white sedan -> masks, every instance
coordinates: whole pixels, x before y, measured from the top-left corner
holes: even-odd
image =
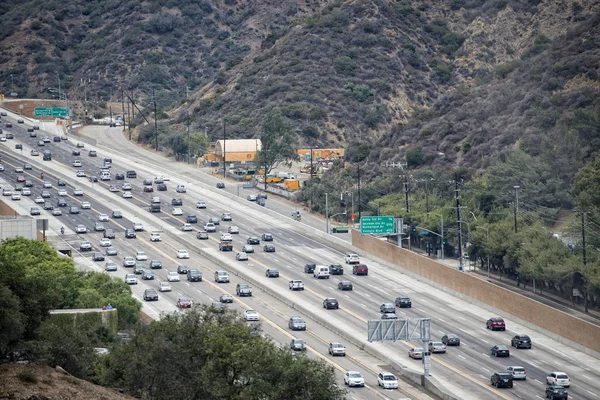
[[[63,196],[67,196],[67,194],[68,194],[66,190],[62,189],[61,188],[58,192],[58,196],[65,197]]]
[[[160,282],[158,286],[158,290],[161,292],[165,292],[172,291],[172,290],[171,286],[169,282]]]
[[[351,387],[355,386],[359,386],[363,387],[365,386],[365,382],[364,378],[359,372],[355,371],[347,371],[344,376],[344,384],[349,386]]]
[[[83,190],[81,189],[74,189],[73,191],[73,195],[76,196],[83,196],[84,194]]]
[[[246,261],[248,260],[248,256],[247,254],[242,252],[238,252],[236,255],[236,260],[239,261]]]
[[[159,233],[151,233],[151,234],[150,238],[152,242],[159,242],[161,241],[161,237]]]
[[[184,231],[192,231],[193,229],[192,225],[188,223],[186,223],[182,225],[181,230]]]
[[[100,241],[101,248],[102,247],[111,247],[112,245],[112,243],[110,239],[106,238],[102,238]]]
[[[222,241],[232,241],[233,239],[231,235],[232,234],[226,233],[222,233],[220,239]]]
[[[188,259],[190,258],[189,254],[187,250],[177,250],[177,258],[180,259]]]
[[[230,226],[228,229],[228,233],[233,234],[239,234],[239,228],[236,226]]]
[[[99,221],[104,222],[108,222],[109,220],[109,218],[107,214],[99,214],[99,218],[98,216]]]
[[[168,274],[167,278],[169,282],[178,282],[180,281],[180,277],[178,273],[175,271],[171,272],[168,272]]]
[[[36,204],[41,204],[45,203],[44,197],[43,199],[41,196],[37,196],[34,201],[35,201]],[[11,192],[10,194],[12,194]]]
[[[127,192],[129,191],[125,192],[124,192],[122,196],[124,198],[131,198],[133,197],[131,193],[132,192]]]
[[[183,212],[181,208],[174,208],[172,211],[172,215],[179,216],[183,215]]]
[[[259,314],[257,311],[253,310],[248,310],[244,311],[244,317],[246,321],[259,321]]]
[[[85,201],[81,203],[81,208],[84,209],[91,209],[91,205],[90,202]]]
[[[77,225],[76,229],[76,233],[87,233],[87,228],[83,225],[79,224],[81,225]]]

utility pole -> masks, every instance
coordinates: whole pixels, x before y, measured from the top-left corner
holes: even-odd
[[[153,88],[153,93],[154,113],[154,117],[155,137],[155,151],[159,152],[158,151],[158,139],[157,120],[157,107],[155,97],[155,91]]]
[[[312,180],[313,176],[313,148],[311,145],[310,152],[310,177]]]
[[[129,136],[129,140],[131,140],[131,120],[130,107],[130,103],[128,100],[127,105],[127,120],[128,120],[127,124]]]
[[[226,122],[224,117],[223,119],[223,176],[225,179],[226,171]],[[266,178],[265,181],[266,183]]]
[[[408,193],[409,195],[408,180],[408,176],[406,175],[404,175],[404,181],[403,186],[404,184],[405,200],[406,212],[408,215],[409,211],[409,200]]]
[[[190,113],[186,112],[187,126],[188,144],[188,164],[192,163],[191,162],[191,142],[190,127],[190,123],[189,114]]]
[[[460,203],[459,194],[458,175],[459,174],[455,173],[455,195],[457,211],[458,236],[459,260],[459,271],[462,271],[463,269],[462,236],[461,223]]]
[[[584,270],[587,263],[587,255],[586,251],[585,234],[585,214],[583,211],[581,214],[581,222],[582,236],[583,256],[583,260]],[[584,309],[587,314],[588,310],[588,296],[587,283],[586,281],[586,286],[584,292],[585,297],[584,300]]]
[[[13,92],[14,94],[14,79],[13,74],[10,74],[11,80],[11,97]]]
[[[124,92],[122,86],[121,87],[122,113],[123,128],[123,132],[125,129],[126,117],[125,113],[124,98]]]
[[[518,231],[517,217],[518,213],[518,191],[520,187],[517,185],[514,186],[515,191],[515,195],[514,212],[514,230],[516,234]]]
[[[131,90],[131,96],[130,98],[132,106],[131,112],[132,110],[131,120],[133,121],[135,118],[135,107],[136,109],[134,98],[134,92],[135,91]]]
[[[361,219],[362,209],[360,193],[361,193],[360,180],[360,165],[357,165],[357,179],[358,199],[358,204],[359,222]]]
[[[328,193],[325,193],[326,201],[326,233],[329,234],[329,225],[328,208]]]
[[[112,125],[112,107],[113,106],[109,105],[109,109],[110,121],[110,125]]]

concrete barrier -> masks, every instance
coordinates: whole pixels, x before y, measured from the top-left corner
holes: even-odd
[[[596,358],[600,358],[600,327],[534,300],[471,275],[448,267],[434,260],[370,236],[360,234],[357,230],[352,230],[352,237],[353,245],[381,260],[384,264],[394,268],[399,268],[413,276],[424,278],[437,287],[447,292],[497,313],[509,314],[514,320],[530,329],[540,332],[557,341],[564,343]]]

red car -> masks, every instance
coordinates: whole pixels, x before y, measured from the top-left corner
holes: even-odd
[[[5,126],[8,128],[12,128],[13,127],[12,123],[8,123],[8,121]]]
[[[177,307],[182,308],[191,308],[192,306],[192,302],[190,299],[186,298],[179,298],[177,302]]]
[[[352,273],[355,275],[368,275],[368,266],[364,264],[357,264],[353,266],[353,268]]]
[[[488,319],[486,327],[488,329],[495,330],[499,330],[506,331],[505,322],[502,318],[499,317],[493,317],[489,319]]]
[[[20,175],[18,175],[16,179],[16,182],[25,182],[25,177]]]

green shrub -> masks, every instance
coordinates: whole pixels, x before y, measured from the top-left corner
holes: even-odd
[[[407,166],[410,167],[415,167],[420,165],[424,163],[424,158],[422,152],[422,147],[418,147],[411,149],[406,152],[406,158]]]
[[[363,102],[369,98],[369,97],[374,96],[374,91],[368,86],[363,84],[361,85],[356,85],[350,82],[344,86],[345,93],[347,96],[351,96],[355,98],[358,102]]]
[[[38,383],[38,379],[37,377],[32,371],[24,370],[25,371],[18,372],[16,375],[19,380],[23,382],[28,383],[34,384]]]
[[[347,75],[354,75],[356,67],[355,63],[351,58],[347,56],[343,56],[336,59],[334,63],[336,71],[339,73]]]
[[[472,144],[469,142],[464,142],[462,145],[462,151],[465,153],[469,151],[472,147]]]

